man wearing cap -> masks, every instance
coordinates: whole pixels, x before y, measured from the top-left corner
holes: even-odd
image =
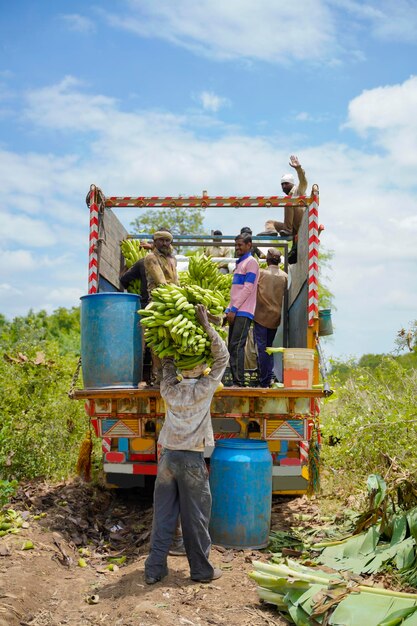
[[[205,364],[188,371],[183,371],[179,377],[172,358],[163,358],[163,376],[159,390],[166,406],[166,417],[157,442],[162,446],[154,492],[154,512],[150,553],[145,563],[145,580],[147,584],[157,583],[168,574],[167,559],[179,515],[181,516],[185,549],[189,564],[191,580],[207,583],[222,576],[222,571],[212,566],[208,559],[211,545],[208,529],[211,510],[211,496],[206,465],[204,459],[204,446],[215,446],[210,411],[213,395],[220,383],[229,359],[228,348],[209,322],[206,309],[200,303],[196,307],[196,317],[211,341],[212,366],[207,376]]]
[[[261,387],[269,387],[273,374],[273,355],[268,355],[265,350],[273,344],[277,328],[280,324],[283,299],[287,286],[287,274],[279,266],[281,259],[280,252],[275,248],[269,248],[267,254],[266,261],[268,266],[266,270],[260,270],[257,292],[256,306],[254,316],[254,334],[258,357],[259,378]]]
[[[302,220],[304,209],[302,206],[284,206],[284,222],[269,220],[265,223],[265,230],[270,232],[274,230],[282,236],[295,236],[298,232]],[[307,188],[307,181],[304,170],[301,166],[297,157],[291,154],[289,165],[297,171],[298,179],[298,183],[296,186],[293,174],[289,173],[284,174],[281,179],[281,186],[284,193],[288,196],[301,196],[305,195]]]

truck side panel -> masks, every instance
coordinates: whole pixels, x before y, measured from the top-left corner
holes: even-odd
[[[99,240],[98,244],[99,262],[99,291],[123,291],[123,287],[120,283],[120,272],[123,266],[123,261],[119,243],[128,236],[128,232],[111,210],[107,209],[103,213],[99,215]]]

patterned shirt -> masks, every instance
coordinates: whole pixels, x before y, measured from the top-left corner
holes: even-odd
[[[202,451],[205,446],[214,446],[214,440],[211,420],[210,407],[213,396],[222,378],[229,359],[229,354],[226,345],[214,329],[210,328],[207,333],[211,341],[211,351],[214,360],[210,374],[197,379],[184,379],[179,382],[177,378],[177,371],[172,358],[164,358],[162,362],[163,366],[163,375],[160,387],[160,393],[165,402],[166,410],[165,421],[160,433],[158,441],[164,448],[177,450]]]

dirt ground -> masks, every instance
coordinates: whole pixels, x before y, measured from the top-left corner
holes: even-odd
[[[209,585],[190,581],[187,559],[183,557],[169,557],[169,576],[154,586],[144,584],[144,562],[148,552],[152,513],[151,498],[138,492],[110,491],[75,481],[52,486],[42,483],[27,485],[13,504],[13,508],[22,512],[24,523],[18,534],[10,534],[0,539],[0,626],[94,626],[103,624],[117,626],[259,626],[286,624],[272,606],[260,603],[253,581],[247,577],[253,559],[267,560],[264,552],[229,550],[214,546],[211,555],[212,563],[223,570],[223,576]],[[298,514],[319,515],[314,503],[305,498],[273,497],[272,529],[286,530],[292,525],[299,525]],[[126,557],[125,562],[111,565],[113,571],[107,569],[112,558]],[[33,549],[21,549],[27,540],[33,543]]]

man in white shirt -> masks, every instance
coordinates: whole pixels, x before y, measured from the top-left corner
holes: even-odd
[[[212,398],[222,378],[229,359],[229,354],[225,343],[209,323],[206,309],[201,305],[196,305],[197,318],[210,340],[213,363],[209,375],[203,376],[205,365],[201,365],[189,371],[182,372],[183,379],[178,382],[178,373],[172,358],[163,359],[163,375],[159,391],[166,404],[166,416],[158,441],[162,447],[154,493],[154,513],[150,553],[145,563],[145,580],[147,584],[157,583],[168,574],[167,557],[180,514],[185,548],[190,567],[190,578],[199,582],[209,582],[220,577],[222,572],[211,565],[208,559],[211,546],[211,541],[208,530],[211,511],[211,495],[204,455],[205,446],[215,446],[210,411]]]

